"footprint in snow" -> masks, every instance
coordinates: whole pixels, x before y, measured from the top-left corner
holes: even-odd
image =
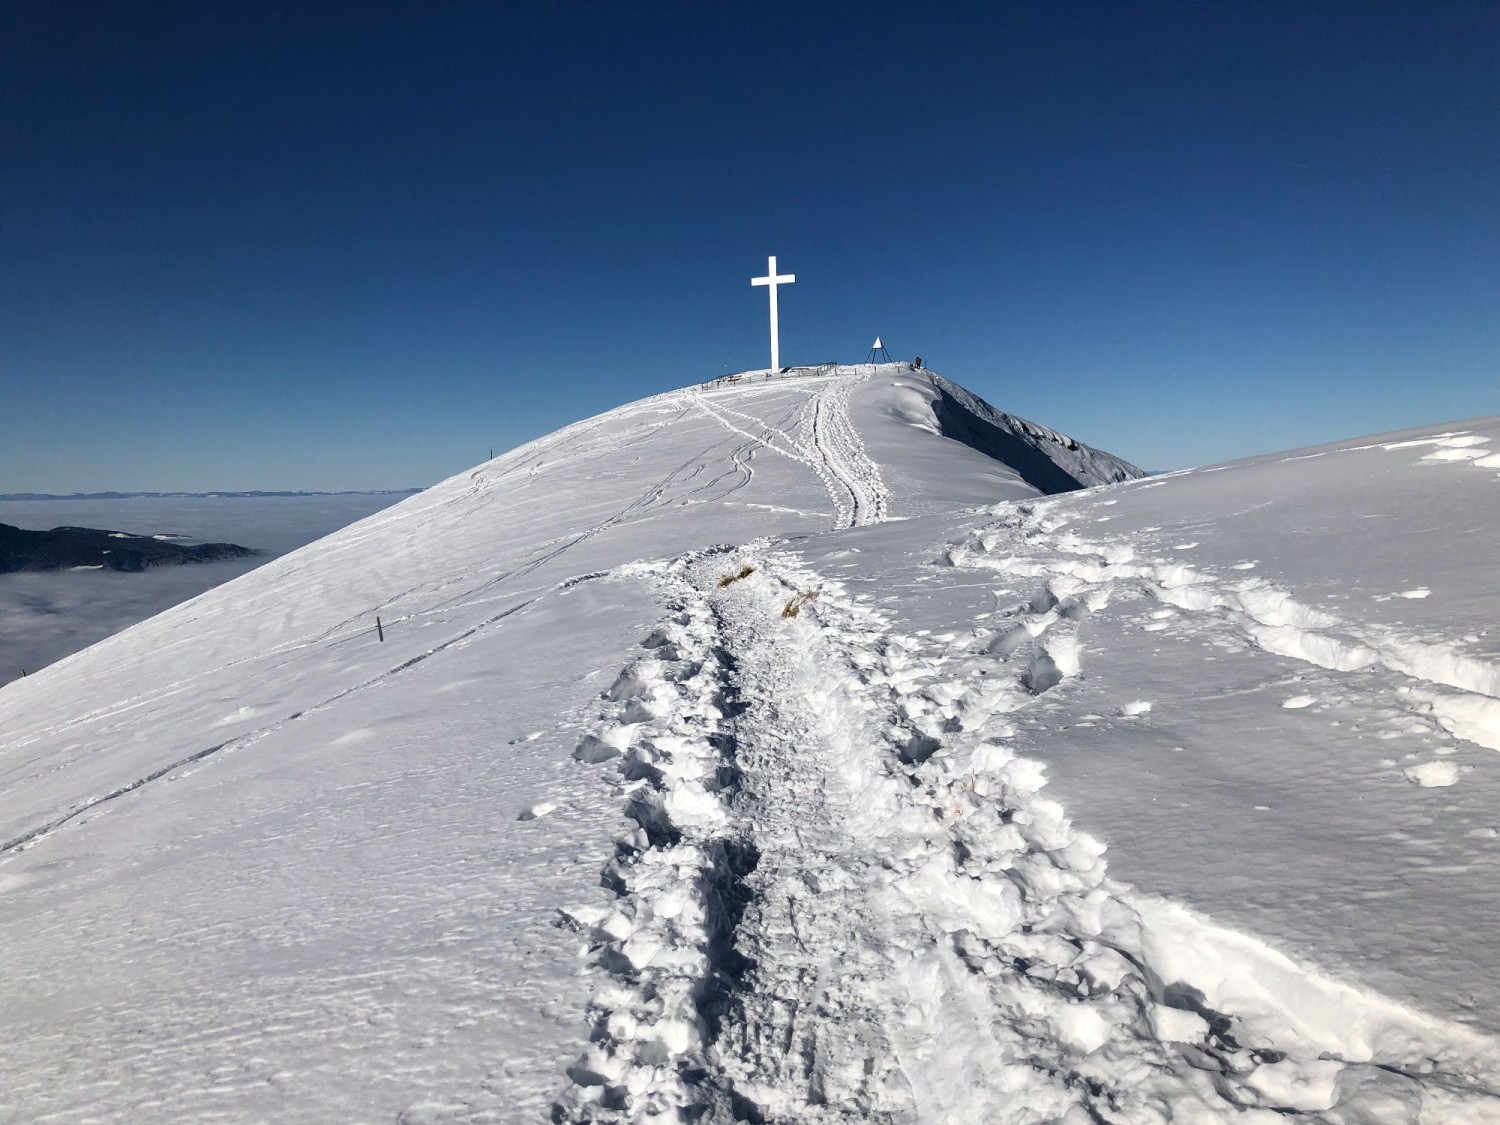
[[[1410,782],[1422,787],[1446,787],[1455,784],[1461,771],[1461,767],[1456,762],[1437,760],[1406,768],[1403,773]]]
[[[1316,702],[1316,697],[1309,695],[1299,695],[1286,699],[1281,706],[1285,709],[1301,709],[1309,706]]]
[[[1198,541],[1192,541],[1190,542],[1182,543],[1173,545],[1172,549],[1177,550],[1186,550],[1195,548],[1199,546]]]
[[[548,802],[544,801],[531,805],[520,813],[517,819],[521,821],[529,821],[544,817],[555,811],[560,806],[555,802]]]
[[[1141,627],[1146,631],[1153,632],[1163,631],[1169,627],[1169,619],[1176,615],[1176,611],[1172,609],[1160,609],[1149,613],[1150,620]]]

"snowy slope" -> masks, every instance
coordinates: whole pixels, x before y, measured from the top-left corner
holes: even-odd
[[[519,449],[0,691],[0,997],[12,1045],[0,1059],[0,1119],[476,1120],[603,1119],[1030,1121],[1278,1120],[1291,1111],[1330,1121],[1487,1121],[1497,1116],[1494,926],[1495,648],[1495,421],[1144,481],[1126,464],[979,403],[951,383],[894,365],[685,390],[622,407]],[[1108,481],[1110,487],[1043,498],[1040,491]]]
[[[110,570],[0,574],[0,685],[47,665],[238,576],[400,500],[407,494],[351,493],[346,494],[287,496],[132,496],[115,499],[43,499],[0,501],[0,522],[33,530],[68,525],[126,529],[137,533],[168,534],[195,541],[239,543],[257,550],[252,558],[122,574]]]

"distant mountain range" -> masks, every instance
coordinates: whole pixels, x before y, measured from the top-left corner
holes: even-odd
[[[104,492],[57,494],[35,493],[0,493],[0,501],[61,500],[107,500],[149,498],[250,498],[367,495],[407,495],[422,491],[420,487],[401,489],[381,490],[295,491],[258,491],[160,492]]]
[[[86,568],[122,571],[139,571],[155,565],[213,561],[257,555],[255,550],[234,544],[214,543],[187,545],[169,542],[165,536],[138,536],[102,529],[60,527],[45,531],[26,530],[0,523],[0,573]]]

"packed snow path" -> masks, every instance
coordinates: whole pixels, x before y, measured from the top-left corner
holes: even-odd
[[[1020,644],[976,655],[953,638],[901,638],[878,613],[763,545],[696,554],[639,572],[661,582],[672,612],[613,684],[601,726],[578,746],[580,761],[613,764],[631,828],[604,873],[619,895],[614,907],[574,906],[565,915],[589,939],[596,966],[611,978],[596,995],[593,1042],[569,1071],[573,1084],[554,1111],[558,1120],[1135,1122],[1276,1120],[1482,1122],[1500,1112],[1496,1062],[1485,1041],[1295,969],[1272,951],[1169,906],[1136,899],[1106,876],[1102,846],[1074,828],[1061,808],[1043,795],[1042,769],[1008,748],[1011,716],[1076,670],[1076,646],[1006,659]],[[1083,617],[1089,602],[1069,596],[1021,621]]]

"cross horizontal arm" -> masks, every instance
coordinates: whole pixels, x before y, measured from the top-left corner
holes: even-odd
[[[752,286],[764,286],[774,284],[789,284],[795,282],[795,275],[789,274],[785,275],[777,275],[750,279]]]

